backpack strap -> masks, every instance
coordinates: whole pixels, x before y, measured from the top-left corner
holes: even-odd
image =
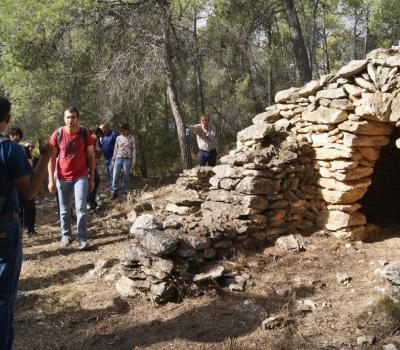
[[[62,138],[63,132],[63,127],[59,127],[57,130],[56,145],[58,151],[57,154],[57,156],[60,152],[60,143]]]
[[[6,201],[7,201],[8,195],[12,187],[12,184],[5,192],[0,194],[0,213],[3,209],[3,207]],[[5,141],[9,140],[9,139],[1,135],[0,136],[0,145]]]
[[[85,153],[86,151],[86,150],[88,143],[87,129],[84,127],[80,127],[81,136],[84,141],[85,149]]]
[[[63,133],[63,127],[59,127],[57,130],[56,144],[57,150],[58,148],[58,154],[60,151],[60,146],[59,146],[62,139]],[[85,153],[88,144],[87,129],[84,127],[80,127],[81,136],[84,142],[85,148]]]

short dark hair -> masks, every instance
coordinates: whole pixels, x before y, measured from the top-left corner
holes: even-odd
[[[23,132],[21,128],[16,126],[11,126],[7,129],[6,136],[8,139],[10,136],[11,135],[19,135],[20,139],[23,139]]]
[[[97,127],[94,132],[96,135],[103,134],[104,134],[102,129],[99,127]]]
[[[0,96],[0,122],[4,121],[9,115],[10,113],[11,108],[11,104],[8,100],[8,99],[3,96]]]
[[[66,109],[65,107],[64,114],[67,111],[71,113],[76,113],[76,114],[79,119],[80,115],[79,111],[76,106],[71,105],[72,106],[68,106]]]
[[[129,131],[129,125],[126,123],[122,123],[124,124],[120,124],[119,127],[120,130],[124,130]]]

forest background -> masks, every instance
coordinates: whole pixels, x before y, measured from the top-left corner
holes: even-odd
[[[249,125],[253,116],[272,103],[276,91],[299,85],[334,71],[352,59],[362,59],[368,51],[378,47],[388,47],[398,44],[400,37],[400,2],[396,0],[125,0],[0,0],[0,93],[9,97],[13,103],[14,124],[23,128],[27,139],[36,140],[45,138],[62,123],[62,112],[65,106],[74,104],[81,110],[82,124],[91,128],[106,119],[115,127],[122,122],[129,122],[138,141],[139,164],[142,175],[165,175],[175,173],[180,169],[190,167],[196,151],[194,140],[188,142],[183,125],[195,123],[201,113],[209,113],[218,131],[219,154],[226,153],[233,145],[238,131]]]

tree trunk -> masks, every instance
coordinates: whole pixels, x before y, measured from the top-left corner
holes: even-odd
[[[141,175],[143,178],[147,178],[148,174],[147,167],[146,158],[144,152],[141,135],[138,133],[136,136],[136,140],[137,140],[136,144],[137,150],[137,154],[139,154],[139,159],[141,160],[137,163],[139,163],[139,168]]]
[[[194,9],[193,26],[193,35],[195,54],[194,62],[194,66],[196,82],[196,104],[195,102],[196,110],[196,119],[201,115],[205,115],[204,97],[202,80],[201,71],[201,59],[199,51],[199,43],[197,33],[197,13]]]
[[[328,36],[326,28],[326,14],[327,10],[326,8],[326,4],[324,4],[323,7],[323,26],[322,30],[323,46],[323,50],[325,58],[325,73],[328,74],[330,73],[330,66],[329,51],[328,42],[327,40]]]
[[[315,55],[315,37],[317,25],[317,15],[319,3],[319,0],[314,0],[313,3],[313,17],[312,28],[310,44],[310,63],[311,73],[313,73],[313,70],[314,62],[316,62]],[[316,73],[318,77],[318,66],[316,63],[317,70]]]
[[[357,42],[358,37],[357,32],[357,22],[358,24],[357,16],[357,12],[355,8],[353,13],[354,17],[353,34],[353,46],[354,44],[353,53],[353,59],[356,60],[358,59]]]
[[[303,38],[301,29],[296,10],[294,6],[293,0],[281,0],[285,11],[286,18],[291,34],[295,58],[299,73],[301,83],[305,83],[312,80],[312,76],[306,47]]]
[[[182,169],[187,169],[191,168],[192,164],[188,144],[185,135],[185,125],[183,113],[179,102],[176,84],[176,80],[173,67],[170,32],[171,20],[169,5],[167,1],[160,1],[162,28],[163,40],[163,60],[167,83],[167,92],[170,104],[173,114],[177,130],[178,139],[180,148]]]
[[[263,105],[259,100],[257,95],[256,86],[254,79],[252,70],[249,63],[248,69],[247,67],[247,72],[249,76],[248,85],[254,104],[254,109],[256,113],[260,113],[264,110]]]
[[[366,31],[364,41],[364,59],[369,51],[369,40],[370,30],[369,25],[370,27],[369,19],[370,15],[369,10],[369,8],[366,8],[366,20],[365,18],[366,24],[365,23],[366,29]]]
[[[268,63],[267,76],[267,100],[269,105],[272,105],[274,99],[273,92],[273,85],[272,56],[272,48],[273,50],[272,41],[272,31],[271,24],[270,24],[267,29],[267,39],[268,57],[269,65]]]

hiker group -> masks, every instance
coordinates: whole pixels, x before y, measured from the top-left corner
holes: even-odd
[[[113,130],[105,122],[92,131],[80,125],[80,115],[78,109],[72,106],[65,109],[63,117],[65,125],[54,131],[49,142],[39,143],[40,159],[34,156],[34,143],[28,142],[23,146],[19,144],[23,137],[22,129],[14,126],[7,129],[11,119],[11,103],[4,97],[0,96],[0,259],[0,350],[11,350],[13,338],[13,309],[16,299],[18,282],[22,263],[22,226],[30,236],[36,234],[35,227],[35,196],[44,190],[44,184],[47,178],[49,191],[56,194],[61,230],[61,247],[67,247],[72,241],[72,195],[75,200],[75,212],[77,224],[77,249],[87,249],[89,245],[87,238],[88,209],[95,211],[100,209],[95,197],[100,183],[100,178],[95,160],[103,156],[108,185],[113,199],[129,191],[129,173],[134,171],[136,163],[136,154],[135,139],[130,133],[128,124],[120,124],[119,133]],[[119,191],[118,184],[119,175],[122,169],[124,173],[123,188]]]
[[[120,124],[118,132],[112,129],[106,121],[92,130],[81,126],[79,110],[73,106],[66,108],[63,115],[65,125],[54,130],[48,142],[39,142],[39,158],[35,156],[35,143],[27,142],[23,147],[20,143],[23,137],[23,131],[16,126],[9,127],[11,116],[11,103],[4,97],[0,96],[0,252],[0,350],[10,350],[13,342],[13,308],[16,300],[18,283],[22,262],[22,228],[26,229],[27,235],[36,235],[35,222],[36,218],[35,197],[38,193],[43,193],[47,179],[49,192],[55,194],[57,202],[61,229],[61,247],[65,248],[72,243],[72,197],[74,196],[77,233],[77,248],[83,250],[89,247],[87,236],[88,210],[96,211],[101,209],[96,200],[100,177],[97,165],[102,157],[109,190],[113,200],[128,193],[130,174],[135,173],[136,163],[136,149],[135,138],[130,132],[128,124]],[[216,135],[214,126],[209,124],[208,116],[201,116],[199,124],[187,126],[186,132],[196,135],[199,148],[198,159],[201,166],[216,164]],[[123,170],[123,179],[121,188],[118,183]]]

